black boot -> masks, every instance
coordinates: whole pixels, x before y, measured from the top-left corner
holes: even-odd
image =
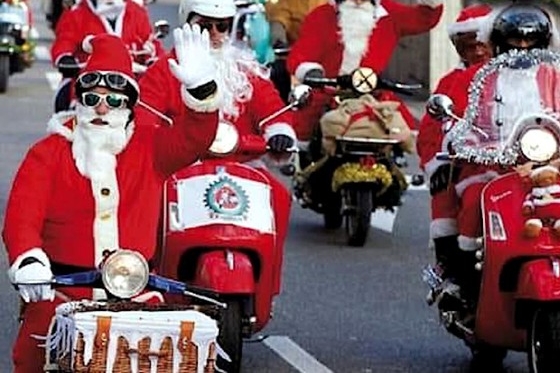
[[[441,273],[442,278],[447,278],[455,276],[457,270],[456,266],[457,261],[453,260],[458,254],[456,253],[460,250],[458,246],[457,235],[449,236],[435,238],[433,239],[434,243],[436,264]]]

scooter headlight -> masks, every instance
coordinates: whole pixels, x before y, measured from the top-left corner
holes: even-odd
[[[107,258],[102,268],[102,281],[107,291],[118,298],[129,299],[137,295],[143,291],[147,284],[149,279],[149,268],[148,263],[142,255],[134,251],[128,250],[120,250]]]
[[[538,128],[533,128],[525,132],[521,137],[519,141],[521,149],[521,151],[525,157],[531,161],[538,162],[545,162],[551,160],[558,150],[558,142],[555,136],[549,130]]]
[[[238,144],[239,140],[239,133],[233,124],[226,122],[220,121],[217,130],[215,138],[209,149],[212,154],[220,156],[221,155],[227,155],[233,152],[236,148]]]

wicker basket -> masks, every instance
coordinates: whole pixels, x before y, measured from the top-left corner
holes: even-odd
[[[104,303],[85,301],[66,303],[58,307],[47,337],[47,354],[46,371],[86,373],[129,373],[133,372],[148,373],[155,371],[159,373],[214,373],[217,353],[216,342],[218,330],[215,320],[217,309],[211,306],[205,307],[177,305],[152,305],[131,302],[121,303]]]

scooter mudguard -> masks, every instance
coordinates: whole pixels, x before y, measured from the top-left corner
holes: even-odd
[[[559,273],[554,274],[553,263],[549,258],[543,258],[530,261],[524,264],[521,269],[519,277],[516,298],[521,299],[544,301],[555,301],[560,300],[560,268]]]
[[[255,283],[253,266],[249,258],[246,254],[240,252],[234,251],[219,250],[205,253],[200,256],[196,272],[195,284],[202,287],[210,289],[222,294],[255,294]]]

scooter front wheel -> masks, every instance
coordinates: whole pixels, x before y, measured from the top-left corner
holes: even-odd
[[[532,321],[528,333],[527,344],[530,373],[547,373],[558,372],[560,365],[560,309],[552,308],[539,308],[533,314]]]
[[[243,303],[241,299],[230,298],[226,303],[228,307],[222,311],[222,313],[219,328],[218,344],[228,355],[231,361],[229,362],[218,356],[217,367],[229,373],[239,373],[241,368],[242,350],[243,345],[242,334],[243,310]]]

